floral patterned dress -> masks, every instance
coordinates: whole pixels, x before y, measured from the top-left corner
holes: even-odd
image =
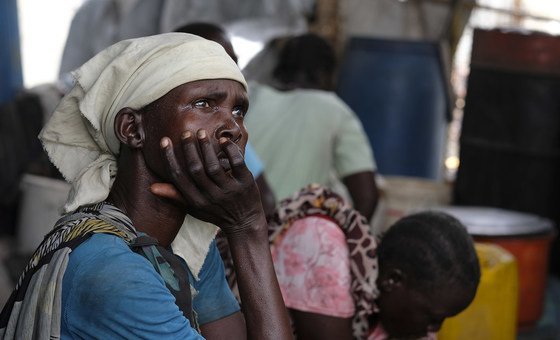
[[[301,311],[321,314],[335,317],[346,318],[352,317],[356,310],[351,292],[350,257],[344,234],[338,225],[328,218],[311,216],[295,221],[289,230],[275,240],[271,248],[274,265],[284,300],[287,307]]]

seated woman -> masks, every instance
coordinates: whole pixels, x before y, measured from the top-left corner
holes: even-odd
[[[445,318],[455,315],[467,307],[475,296],[480,276],[479,264],[471,238],[459,221],[443,213],[424,212],[405,217],[392,226],[378,245],[369,233],[369,227],[363,217],[348,205],[337,195],[319,186],[309,186],[289,199],[281,202],[273,223],[269,225],[269,238],[275,268],[284,300],[290,312],[297,337],[303,339],[351,339],[422,338],[437,331]]]
[[[50,159],[72,185],[63,216],[35,252],[0,316],[0,337],[4,339],[64,339],[73,338],[178,339],[225,338],[240,339],[291,338],[288,318],[275,276],[267,240],[267,227],[256,184],[242,158],[248,135],[242,120],[248,106],[247,85],[238,67],[219,44],[189,34],[171,33],[119,42],[103,51],[74,72],[76,85],[62,100],[40,136]],[[230,243],[237,271],[244,314],[228,288],[214,238],[217,229],[196,219],[212,223],[222,230]],[[183,235],[188,247],[175,248],[176,235]],[[164,194],[170,188],[178,195],[170,198]],[[185,261],[174,254],[179,249]]]

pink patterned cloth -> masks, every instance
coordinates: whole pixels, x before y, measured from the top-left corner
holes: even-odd
[[[277,276],[285,303],[287,307],[301,311],[321,314],[335,317],[346,318],[354,317],[355,307],[351,291],[350,259],[347,242],[344,234],[338,225],[328,218],[316,216],[310,216],[295,221],[285,233],[277,238],[271,247],[271,251]]]

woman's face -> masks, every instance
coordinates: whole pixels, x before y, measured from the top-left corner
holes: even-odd
[[[417,290],[413,288],[407,288],[403,285],[396,288],[388,292],[381,292],[380,296],[377,302],[379,309],[379,320],[388,334],[393,338],[410,339],[415,339],[423,337],[430,333],[437,332],[440,328],[445,318],[456,315],[468,306],[474,297],[474,294],[462,288],[448,286],[429,293],[421,293]]]
[[[243,154],[247,142],[248,134],[243,123],[243,118],[248,108],[248,96],[243,86],[238,81],[223,79],[217,80],[203,80],[186,83],[175,88],[162,97],[145,107],[142,111],[142,123],[145,134],[145,142],[143,151],[148,167],[160,177],[169,181],[161,155],[160,142],[163,137],[169,137],[174,145],[174,149],[179,161],[184,164],[184,160],[181,150],[181,137],[184,132],[191,131],[195,136],[198,130],[205,130],[220,160],[221,166],[227,167],[229,163],[226,156],[221,151],[218,141],[222,136],[228,138],[238,145]]]

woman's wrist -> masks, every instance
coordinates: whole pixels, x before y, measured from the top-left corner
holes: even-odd
[[[267,243],[268,235],[268,228],[265,216],[263,212],[261,212],[251,218],[246,219],[239,224],[235,226],[231,226],[227,228],[222,228],[230,244],[235,243],[253,241],[259,242],[265,240]]]

